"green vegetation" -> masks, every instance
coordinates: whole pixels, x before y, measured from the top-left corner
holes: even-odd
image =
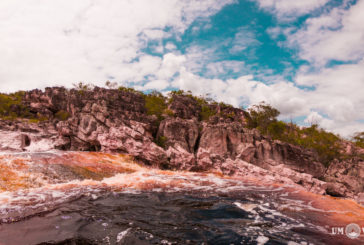
[[[29,123],[38,123],[46,121],[50,120],[49,119],[49,118],[44,116],[40,116],[36,118],[29,119]]]
[[[353,142],[359,147],[364,148],[364,132],[359,132],[355,134],[353,138]]]
[[[216,104],[222,108],[233,108],[233,106],[229,104],[223,103],[225,102],[218,102],[220,103],[214,102]]]
[[[173,102],[174,96],[184,96],[189,97],[196,101],[196,102],[200,107],[201,105],[201,111],[199,117],[200,120],[204,121],[208,121],[210,117],[216,115],[216,111],[210,107],[210,101],[212,101],[212,99],[203,97],[201,96],[194,96],[191,91],[178,90],[176,91],[171,91],[169,94],[170,98],[169,103]]]
[[[120,86],[119,85],[118,90],[121,91],[126,92],[139,94],[144,95],[142,92],[138,91],[133,88]]]
[[[263,134],[267,134],[268,132],[268,128],[272,123],[277,121],[277,119],[276,119],[280,113],[278,110],[263,102],[260,103],[260,104],[252,106],[248,111],[250,115],[250,119],[248,121],[248,127],[252,128],[256,128]],[[273,127],[276,128],[277,125]]]
[[[37,123],[49,120],[46,116],[39,114],[34,114],[30,112],[28,107],[26,107],[23,103],[23,98],[25,94],[25,92],[21,91],[18,92],[9,94],[0,94],[0,118],[6,120],[8,120],[27,119],[29,123]]]
[[[33,116],[29,111],[22,103],[23,98],[24,94],[23,90],[18,92],[9,94],[0,94],[0,118],[8,120],[14,120],[18,118],[33,118]]]
[[[202,105],[201,108],[200,116],[200,120],[204,121],[208,121],[210,117],[215,115],[216,113],[217,112],[212,109],[207,105]]]
[[[156,141],[155,143],[159,146],[163,148],[165,148],[167,141],[168,140],[167,137],[163,136],[159,136],[156,140]]]
[[[147,110],[148,115],[156,115],[160,121],[163,119],[163,114],[166,110],[167,109],[166,98],[160,93],[156,91],[154,91],[149,94],[145,95],[144,94],[145,102],[145,106]]]
[[[169,109],[165,109],[164,111],[164,115],[165,114],[171,117],[175,116],[174,112],[173,111]]]
[[[66,121],[70,116],[70,115],[67,111],[61,110],[59,111],[55,114],[55,118],[56,118],[62,121]]]
[[[109,88],[109,89],[113,89],[117,88],[117,83],[115,82],[106,81],[105,84],[105,86]]]
[[[0,93],[0,118],[4,120],[11,120],[26,119],[30,123],[37,123],[47,121],[49,120],[49,118],[39,113],[35,114],[30,112],[28,107],[23,104],[23,98],[26,92],[21,91],[16,93],[6,94]],[[60,120],[67,120],[70,116],[68,112],[60,110],[54,116]]]
[[[85,95],[86,92],[89,91],[93,90],[95,86],[94,85],[89,83],[87,84],[83,82],[78,82],[80,83],[73,83],[74,89],[76,89],[81,96]]]
[[[197,104],[200,105],[200,106],[209,104],[208,100],[210,100],[210,99],[202,97],[203,96],[194,96],[191,91],[178,90],[176,91],[171,91],[169,94],[170,98],[170,102],[174,101],[173,100],[174,95],[178,96],[182,96],[189,97],[196,101]]]
[[[89,83],[87,84],[83,82],[80,82],[76,84],[75,82],[73,85],[76,90],[82,91],[80,92],[88,91],[92,90],[95,86],[94,85]]]
[[[332,160],[346,157],[341,152],[341,144],[342,139],[338,136],[334,134],[321,129],[315,124],[308,127],[304,127],[302,128],[292,123],[288,123],[277,120],[277,116],[280,114],[278,110],[265,103],[260,103],[262,104],[256,105],[249,109],[250,117],[248,121],[248,126],[251,128],[257,128],[262,134],[269,135],[272,139],[276,139],[309,149],[317,152],[320,161],[326,165],[328,165]]]

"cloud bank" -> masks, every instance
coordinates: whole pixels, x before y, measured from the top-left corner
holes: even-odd
[[[168,55],[164,61],[161,57],[147,54],[142,51],[150,41],[159,41],[163,38],[171,36],[177,37],[181,35],[196,18],[205,18],[214,14],[231,1],[202,0],[197,1],[191,0],[184,1],[170,0],[135,0],[131,1],[123,0],[81,0],[77,1],[65,0],[30,0],[25,2],[20,0],[1,0],[0,5],[0,65],[1,91],[11,91],[58,84],[70,86],[73,82],[84,81],[98,83],[111,79],[126,82],[142,82],[147,75],[159,72],[162,76],[169,76],[166,66],[172,66]],[[161,44],[157,48],[170,50],[172,43],[165,47]]]
[[[108,80],[146,91],[154,89],[164,91],[175,89],[190,90],[197,94],[208,95],[213,98],[237,106],[246,106],[265,101],[281,110],[283,119],[302,118],[302,123],[317,122],[326,129],[348,136],[357,131],[364,131],[364,24],[364,0],[355,2],[343,1],[341,5],[328,7],[329,0],[310,0],[302,1],[280,0],[254,0],[259,8],[277,18],[278,24],[266,30],[272,40],[285,36],[284,40],[277,41],[277,45],[288,50],[293,50],[293,57],[303,64],[297,67],[294,78],[289,81],[280,75],[275,75],[266,67],[260,67],[261,76],[257,76],[256,67],[240,57],[255,57],[256,48],[265,44],[258,40],[262,33],[257,33],[249,25],[239,26],[229,38],[217,36],[203,41],[184,42],[184,35],[189,28],[196,33],[214,29],[210,18],[237,1],[200,0],[196,1],[162,0],[81,0],[77,1],[63,0],[29,0],[25,2],[18,0],[1,0],[0,5],[0,91],[7,92],[57,85],[70,87],[74,83],[81,81],[102,85]],[[290,25],[298,18],[307,15],[299,26]],[[260,77],[269,76],[270,82],[264,82]],[[235,59],[231,59],[222,55],[223,51]],[[197,22],[204,22],[198,27]]]

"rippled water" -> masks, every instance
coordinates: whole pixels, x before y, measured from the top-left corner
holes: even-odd
[[[262,183],[259,179],[222,176],[218,173],[197,173],[164,171],[144,167],[134,163],[129,158],[119,155],[88,153],[43,153],[37,154],[4,155],[0,157],[0,166],[3,171],[0,174],[0,210],[0,244],[192,244],[362,244],[364,240],[358,239],[352,240],[343,235],[331,235],[331,226],[344,226],[352,222],[364,225],[364,208],[352,201],[311,194],[295,188],[272,183]]]

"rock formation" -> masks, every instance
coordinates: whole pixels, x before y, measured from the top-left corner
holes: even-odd
[[[246,128],[247,113],[240,109],[211,103],[207,109],[215,112],[206,120],[201,120],[201,113],[205,108],[192,97],[174,94],[166,108],[171,112],[160,117],[148,113],[145,104],[145,97],[142,93],[114,89],[96,88],[92,90],[68,90],[61,87],[45,88],[45,91],[37,90],[26,92],[22,102],[32,115],[45,117],[47,120],[32,123],[27,120],[0,120],[0,151],[45,151],[49,150],[98,151],[127,153],[145,164],[152,165],[162,168],[195,171],[217,170],[230,175],[234,174],[243,175],[248,171],[258,168],[289,179],[294,183],[299,184],[310,190],[335,196],[357,198],[363,196],[364,190],[364,159],[356,157],[343,161],[335,161],[327,168],[321,163],[314,152],[286,143],[271,139],[260,134],[257,130]]]

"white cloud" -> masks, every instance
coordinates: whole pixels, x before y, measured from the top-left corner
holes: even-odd
[[[178,55],[171,53],[169,53],[164,55],[162,64],[161,65],[161,69],[156,74],[159,78],[166,79],[171,78],[175,73],[179,71],[180,67],[186,62],[186,57],[183,55]]]
[[[216,77],[225,75],[228,73],[239,73],[247,69],[245,63],[246,62],[241,61],[227,60],[223,60],[225,61],[220,61],[208,63],[206,66],[206,71],[203,75],[210,77]]]
[[[192,91],[200,95],[208,94],[215,99],[237,106],[244,104],[255,104],[264,100],[280,110],[283,118],[308,116],[308,121],[316,117],[320,124],[327,129],[347,135],[357,131],[364,131],[364,111],[363,87],[364,81],[364,21],[362,13],[364,9],[364,0],[359,1],[350,8],[338,7],[317,17],[307,19],[302,29],[280,28],[266,30],[273,38],[279,35],[286,35],[290,46],[297,48],[299,57],[308,61],[308,65],[302,68],[298,73],[294,83],[287,82],[280,76],[275,75],[266,70],[264,76],[271,76],[275,83],[265,84],[254,79],[250,74],[234,79],[216,79],[230,73],[251,74],[249,67],[242,61],[221,60],[219,51],[221,47],[229,49],[233,53],[245,52],[246,47],[257,45],[254,34],[245,28],[240,29],[234,38],[217,40],[188,47],[185,54],[180,54],[173,43],[169,42],[163,46],[162,38],[179,38],[194,20],[205,19],[233,1],[201,0],[197,1],[161,0],[81,0],[77,1],[65,0],[29,0],[25,2],[18,0],[1,0],[0,5],[0,91],[12,91],[22,89],[41,88],[50,85],[63,85],[68,86],[79,81],[91,82],[101,85],[107,80],[117,81],[142,90],[158,89],[163,90],[173,87]],[[272,11],[281,19],[296,17],[310,12],[324,5],[328,1],[257,0],[262,8]],[[352,63],[328,67],[327,65],[332,59]],[[155,56],[142,52],[147,45],[161,55]],[[315,90],[304,90],[297,86],[312,86]],[[202,73],[205,77],[196,75]]]
[[[266,30],[266,31],[269,36],[273,39],[275,39],[281,35],[283,30],[281,29],[283,28],[277,27],[271,27]]]
[[[306,106],[305,94],[292,84],[283,82],[270,85],[255,81],[251,75],[243,76],[236,79],[229,79],[225,80],[219,79],[208,79],[195,75],[184,68],[182,68],[178,77],[173,81],[172,86],[185,90],[191,90],[198,94],[203,95],[209,94],[215,99],[229,103],[235,106],[239,106],[243,103],[256,104],[262,101],[266,101],[279,109],[285,117],[304,115],[309,112],[309,107]]]
[[[302,66],[295,79],[297,85],[304,86],[313,87],[314,91],[305,92],[307,102],[307,106],[311,111],[318,112],[322,115],[327,115],[320,118],[320,124],[327,129],[340,133],[344,135],[349,135],[354,132],[364,130],[364,124],[359,122],[364,119],[364,98],[363,94],[364,88],[364,48],[362,44],[364,41],[364,19],[362,14],[364,10],[364,1],[359,1],[355,5],[347,6],[345,2],[342,6],[334,8],[329,12],[325,13],[318,17],[313,17],[306,20],[304,27],[296,32],[285,32],[290,46],[298,48],[298,53],[301,58],[310,62],[306,65]],[[338,63],[329,63],[333,61],[340,62]]]
[[[329,0],[256,0],[259,4],[260,7],[276,14],[279,19],[284,20],[290,19],[296,17],[306,14],[316,9],[325,5]]]
[[[364,17],[363,13],[364,9],[364,1],[357,1],[359,2],[346,10],[345,6],[336,8],[328,13],[315,18],[309,18],[306,22],[304,28],[299,30],[292,35],[287,36],[291,46],[295,46],[299,48],[299,54],[301,58],[309,61],[319,66],[324,66],[329,60],[351,61],[355,61],[362,58],[364,55]]]
[[[364,130],[364,125],[361,123],[353,121],[340,122],[327,118],[324,117],[315,111],[313,111],[306,117],[305,121],[308,125],[317,124],[326,129],[337,134],[339,134],[346,137],[351,137],[355,132],[359,132]]]
[[[282,119],[288,119],[303,116],[308,116],[305,122],[312,122],[317,123],[322,127],[333,132],[339,133],[345,136],[349,136],[358,131],[364,131],[364,124],[357,121],[364,119],[364,97],[362,96],[363,86],[363,82],[352,85],[357,87],[345,88],[344,82],[340,85],[334,82],[330,88],[330,78],[315,90],[303,90],[289,82],[280,82],[272,84],[266,84],[254,80],[252,76],[242,76],[236,79],[208,79],[195,75],[184,68],[182,68],[178,77],[172,82],[171,86],[181,89],[194,91],[197,94],[204,95],[209,94],[213,99],[231,104],[235,106],[239,106],[243,104],[256,104],[265,101],[280,110]],[[336,81],[346,81],[338,77]],[[335,73],[329,76],[336,77],[335,71],[330,71]],[[319,73],[317,78],[321,78]],[[326,117],[321,116],[326,114]]]
[[[146,75],[156,72],[162,65],[162,59],[143,54],[141,50],[145,47],[150,40],[157,40],[171,35],[180,36],[196,18],[205,18],[215,13],[225,5],[234,1],[201,0],[197,1],[189,0],[185,1],[171,0],[135,0],[131,1],[123,0],[81,0],[77,1],[65,0],[30,0],[25,2],[20,0],[1,0],[0,5],[1,9],[0,16],[0,78],[0,91],[11,91],[22,89],[42,88],[48,85],[63,85],[70,86],[73,82],[84,81],[100,84],[113,77],[115,81],[123,82],[128,81],[142,82]],[[157,45],[154,51],[163,53],[163,46]],[[164,30],[167,26],[170,30],[167,34]]]
[[[254,32],[246,27],[243,27],[238,29],[233,37],[229,38],[216,37],[199,43],[194,43],[186,49],[186,61],[185,65],[188,71],[190,71],[196,74],[203,73],[205,77],[223,77],[229,74],[249,74],[251,71],[244,61],[238,60],[223,59],[227,57],[222,50],[228,50],[229,54],[236,56],[243,54],[251,58],[255,56],[255,47],[261,43],[256,38]],[[247,51],[245,50],[251,48]]]
[[[364,76],[364,60],[363,60],[357,64],[348,64],[322,69],[318,73],[303,72],[299,73],[296,80],[299,85],[315,86],[315,91],[313,92],[311,97],[314,103],[315,107],[336,121],[344,122],[356,120],[364,120],[364,98],[363,94]]]
[[[260,44],[260,42],[256,39],[255,34],[255,33],[247,28],[240,28],[240,29],[235,35],[232,41],[230,50],[228,51],[232,54],[238,54],[243,51],[249,47],[255,46]]]
[[[135,89],[144,91],[147,90],[154,90],[161,91],[165,89],[169,86],[169,82],[165,80],[154,80],[147,83],[143,86],[136,86]]]
[[[346,36],[348,30],[356,29],[350,26],[359,26],[360,18],[352,17],[357,15],[352,7],[346,10],[337,8],[319,18],[309,18],[304,29],[300,30],[291,36],[294,32],[292,28],[275,30],[275,34],[280,33],[287,36],[289,40],[295,39],[299,43],[298,48],[300,56],[305,51],[313,50],[311,53],[313,58],[307,59],[310,63],[299,71],[295,79],[295,83],[287,82],[281,77],[277,76],[272,84],[267,84],[254,80],[252,76],[245,76],[235,79],[209,79],[194,75],[202,70],[205,76],[211,74],[213,78],[218,74],[223,74],[231,68],[250,70],[242,63],[230,63],[226,61],[213,61],[217,52],[216,47],[209,45],[204,47],[193,46],[187,51],[185,67],[180,71],[180,75],[173,81],[172,86],[186,90],[190,90],[200,94],[209,94],[215,99],[237,106],[243,104],[256,104],[262,101],[266,101],[281,111],[281,118],[287,119],[302,116],[307,116],[306,122],[315,119],[320,126],[330,131],[342,134],[344,136],[348,136],[357,131],[364,131],[364,124],[359,122],[364,120],[364,98],[363,94],[364,76],[364,59],[354,64],[344,64],[331,67],[323,66],[334,57],[339,60],[349,54],[356,53],[356,60],[364,56],[360,54],[361,46],[354,40],[351,47],[336,49],[336,45],[340,46],[341,38],[337,41],[330,39],[331,43],[325,42],[325,47],[321,47],[321,40],[325,39],[327,34],[331,35]],[[311,32],[307,32],[310,27],[310,23],[316,23],[316,28]],[[303,89],[299,86],[313,87],[313,89]],[[353,35],[349,34],[346,38],[350,39]],[[350,19],[354,21],[346,21],[345,18]],[[331,56],[325,56],[326,52]],[[321,58],[324,62],[318,62]],[[360,9],[360,5],[355,7]],[[225,45],[224,43],[216,46]],[[349,48],[353,50],[348,52]]]
[[[165,45],[165,49],[169,50],[173,50],[177,49],[176,45],[170,42],[169,42]]]

